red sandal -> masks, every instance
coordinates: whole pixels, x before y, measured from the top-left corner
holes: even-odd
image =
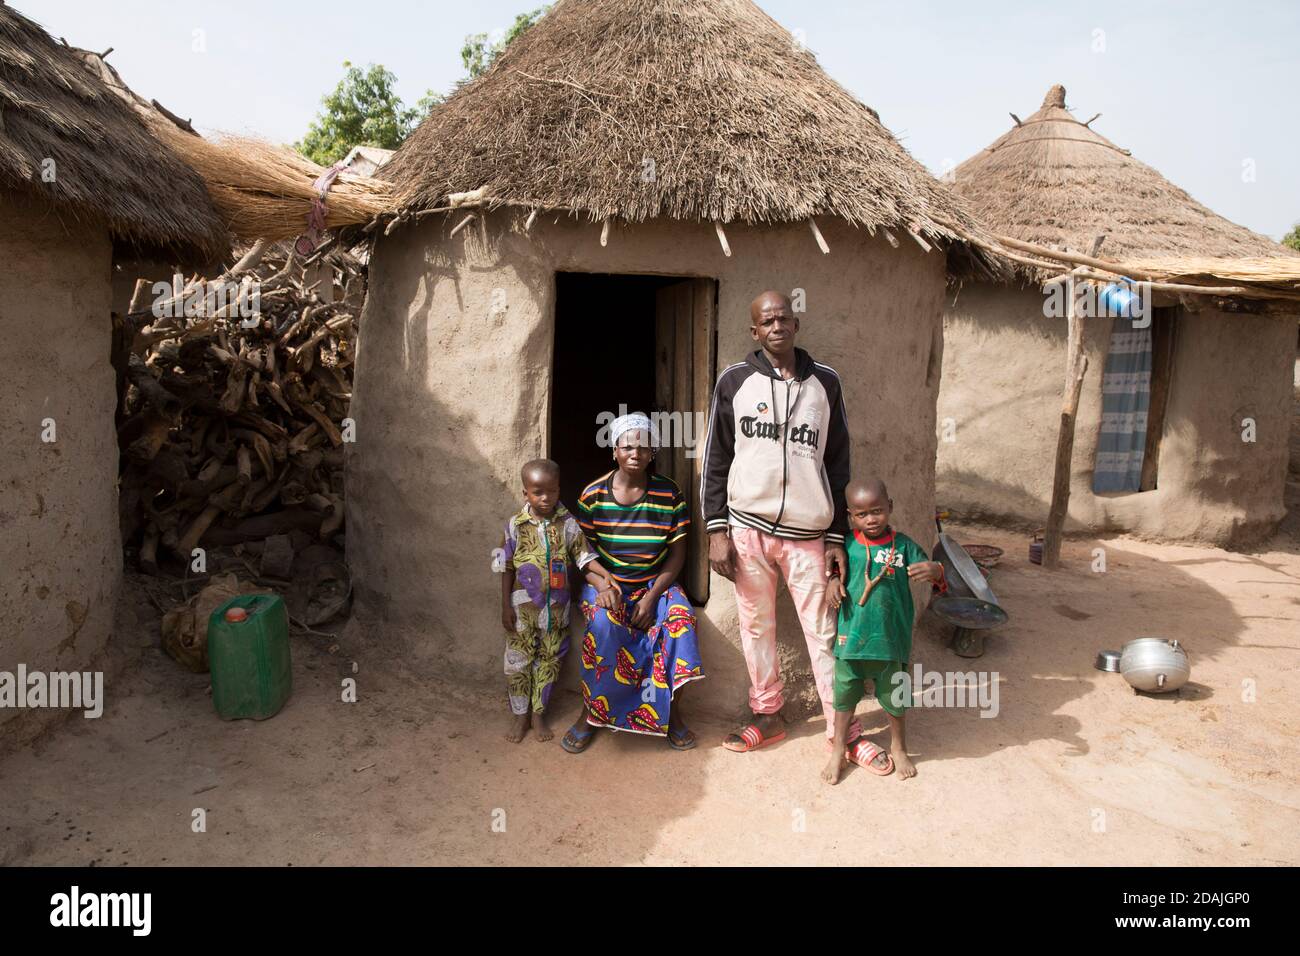
[[[736,736],[740,738],[741,743],[737,744],[725,738],[722,745],[730,751],[741,753],[749,752],[770,744],[778,742],[786,738],[786,731],[783,730],[769,737],[765,737],[756,724],[750,723]]]
[[[845,756],[850,762],[875,775],[886,776],[894,772],[895,766],[891,756],[881,748],[864,737],[860,737],[847,747]],[[886,755],[886,765],[882,768],[872,763],[881,752]]]

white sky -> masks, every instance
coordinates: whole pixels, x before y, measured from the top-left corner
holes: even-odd
[[[761,0],[760,5],[784,26],[800,31],[829,74],[872,107],[915,156],[937,174],[982,148],[1011,126],[1009,110],[1023,117],[1037,109],[1047,88],[1058,81],[1067,87],[1067,101],[1080,119],[1103,113],[1093,127],[1221,215],[1277,239],[1300,220],[1300,4],[1292,0],[1092,0],[1068,3],[1022,0],[858,0]],[[465,34],[501,30],[538,0],[311,0],[8,0],[9,4],[76,46],[99,50],[114,47],[110,60],[132,87],[206,130],[252,133],[285,143],[299,138],[342,73],[341,61],[381,63],[398,74],[401,97],[412,105],[428,87],[444,91],[463,73],[459,53]],[[195,30],[204,30],[205,52],[193,51]]]

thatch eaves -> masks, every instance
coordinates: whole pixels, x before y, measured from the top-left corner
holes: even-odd
[[[44,29],[0,1],[0,187],[49,202],[60,215],[75,220],[104,222],[117,242],[146,254],[166,253],[194,263],[219,258],[229,250],[228,240],[201,178],[164,145],[126,101],[87,68],[79,51],[53,39]],[[42,175],[46,159],[54,161],[52,182]]]
[[[634,222],[660,217],[699,222],[782,223],[829,215],[860,227],[909,229],[931,240],[961,239],[977,228],[955,199],[899,144],[873,111],[832,80],[792,35],[748,0],[561,0],[539,22],[510,44],[483,76],[459,89],[435,109],[378,175],[394,183],[399,206],[409,210],[434,209],[447,195],[481,189],[495,202],[563,210],[594,220],[617,218]]]

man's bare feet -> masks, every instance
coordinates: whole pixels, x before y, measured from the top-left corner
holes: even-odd
[[[892,755],[894,762],[896,772],[899,777],[904,779],[916,776],[917,770],[905,751],[899,749],[894,751]]]
[[[523,714],[515,716],[511,724],[509,731],[505,734],[505,738],[512,743],[517,743],[521,741],[525,735],[530,725],[530,716],[527,712]]]
[[[553,739],[553,733],[549,725],[545,712],[534,712],[532,716],[532,726],[536,740],[540,742],[545,742]]]
[[[821,774],[823,781],[831,785],[836,785],[839,781],[843,771],[847,765],[847,761],[844,756],[844,751],[841,747],[837,753],[833,753],[829,762],[823,770]]]

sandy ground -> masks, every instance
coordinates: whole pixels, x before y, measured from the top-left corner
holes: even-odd
[[[926,669],[995,672],[999,716],[984,719],[976,709],[918,708],[908,718],[917,778],[877,778],[855,768],[833,789],[817,778],[825,759],[820,716],[798,723],[789,740],[754,754],[734,755],[716,745],[730,725],[696,719],[702,746],[679,754],[659,740],[603,733],[584,756],[568,756],[555,742],[504,743],[504,695],[490,676],[481,686],[457,687],[411,676],[371,642],[294,637],[294,697],[270,721],[223,723],[212,711],[206,676],[185,673],[156,648],[156,613],[144,602],[125,600],[108,709],[98,721],[73,717],[30,747],[0,760],[0,864],[843,864],[1300,864],[1300,799],[1296,704],[1300,697],[1300,536],[1287,527],[1266,552],[1247,554],[1117,540],[1067,542],[1065,569],[1049,573],[1028,563],[1026,539],[988,529],[949,527],[961,541],[995,543],[1007,550],[991,581],[1012,620],[990,637],[984,658],[964,662],[945,647],[939,627],[918,631],[914,655]],[[1093,670],[1095,652],[1140,635],[1179,637],[1190,650],[1194,680],[1176,697],[1137,696],[1118,675]],[[874,702],[862,705],[867,730],[884,744],[885,722]],[[554,709],[562,729],[578,702],[566,694]],[[356,678],[359,702],[341,702],[341,680]],[[1106,572],[1091,571],[1093,548],[1105,549]],[[192,832],[193,810],[206,809],[206,833]]]

